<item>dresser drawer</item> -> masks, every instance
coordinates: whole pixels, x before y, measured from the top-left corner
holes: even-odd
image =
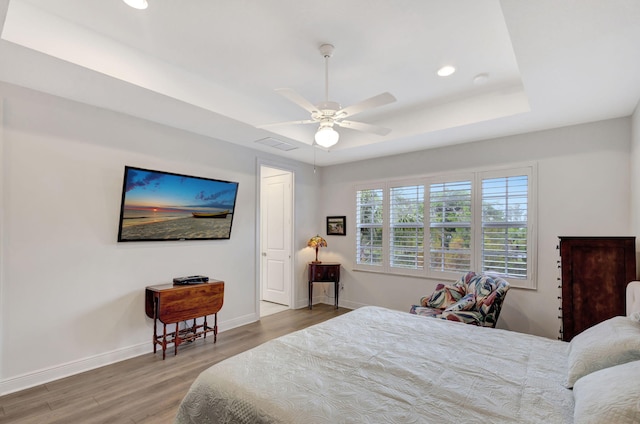
[[[339,281],[340,277],[340,264],[309,264],[309,281],[315,281],[317,282],[328,281],[330,282]]]

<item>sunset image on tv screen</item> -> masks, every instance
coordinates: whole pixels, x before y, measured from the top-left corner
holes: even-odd
[[[190,240],[203,239],[228,239],[230,236],[238,187],[238,183],[129,167],[125,167],[119,232],[118,241]]]

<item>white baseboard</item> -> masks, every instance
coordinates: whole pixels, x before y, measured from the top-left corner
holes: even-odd
[[[358,303],[352,302],[339,298],[339,306],[348,309],[355,309],[369,305]],[[334,305],[334,299],[326,296],[314,296],[312,301],[313,305],[320,304]],[[308,299],[304,299],[304,301],[300,300],[296,302],[296,309],[307,308],[308,306]]]
[[[9,378],[0,381],[0,395],[4,395],[32,387],[100,367],[151,352],[153,349],[150,343],[146,343],[140,344],[71,362]]]
[[[226,320],[222,323],[218,324],[220,333],[248,324],[255,322],[259,320],[259,312],[250,314],[249,314],[236,318],[230,320]]]
[[[369,305],[349,301],[347,300],[342,301],[344,300],[339,299],[339,307],[341,307],[352,310],[357,309],[364,306],[368,306]]]
[[[0,396],[37,386],[49,382],[98,368],[148,353],[153,352],[153,346],[148,342],[89,357],[44,369],[9,378],[0,380]],[[226,321],[218,324],[220,333],[258,320],[256,313]]]

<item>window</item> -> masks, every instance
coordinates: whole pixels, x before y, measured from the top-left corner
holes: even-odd
[[[390,266],[394,268],[415,269],[422,269],[424,265],[424,185],[411,185],[411,186],[390,187]]]
[[[456,181],[450,182],[435,183],[430,185],[430,269],[445,272],[458,272],[471,269],[471,243],[472,239],[471,228],[472,221],[471,204],[471,181]]]
[[[510,177],[488,178],[482,180],[482,270],[516,278],[527,278],[527,250],[528,230],[527,223],[528,201],[528,175],[519,175]]]
[[[357,252],[356,269],[398,274],[452,279],[469,270],[497,273],[517,287],[535,288],[534,270],[535,252],[535,215],[534,165],[519,168],[477,172],[454,176],[430,176],[408,181],[376,183],[356,189],[357,230],[356,245]]]
[[[366,189],[357,192],[356,207],[357,244],[356,263],[363,265],[382,266],[383,262],[382,252],[383,248],[382,236],[383,212],[383,190],[379,189]]]

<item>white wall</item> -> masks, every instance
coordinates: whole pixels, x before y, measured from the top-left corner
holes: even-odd
[[[340,295],[340,304],[346,306],[378,305],[400,310],[407,310],[423,296],[431,293],[437,281],[418,278],[402,277],[353,271],[355,236],[354,218],[355,214],[354,185],[360,182],[400,178],[437,172],[445,172],[532,161],[538,162],[538,220],[539,224],[537,290],[513,289],[507,295],[499,321],[498,327],[554,338],[558,336],[560,322],[557,317],[560,303],[558,299],[557,237],[573,235],[630,235],[630,119],[624,118],[432,150],[323,168],[322,173],[323,215],[347,215],[347,237],[328,236],[329,247],[322,252],[323,259],[339,261],[344,264],[344,290]]]
[[[270,161],[293,170],[296,176],[295,224],[301,231],[295,234],[297,254],[296,275],[303,275],[306,261],[311,257],[304,247],[309,233],[316,233],[317,213],[308,200],[317,198],[318,177],[310,166],[119,114],[8,85],[0,85],[0,98],[4,99],[1,156],[2,240],[0,279],[0,394],[151,351],[152,321],[144,314],[144,288],[148,285],[166,283],[176,276],[201,274],[226,281],[224,305],[219,315],[220,331],[258,319],[256,300],[256,260],[257,165],[259,161]],[[116,243],[123,174],[126,165],[240,182],[231,240],[169,242]],[[301,305],[306,304],[306,285],[298,281],[296,298]]]

